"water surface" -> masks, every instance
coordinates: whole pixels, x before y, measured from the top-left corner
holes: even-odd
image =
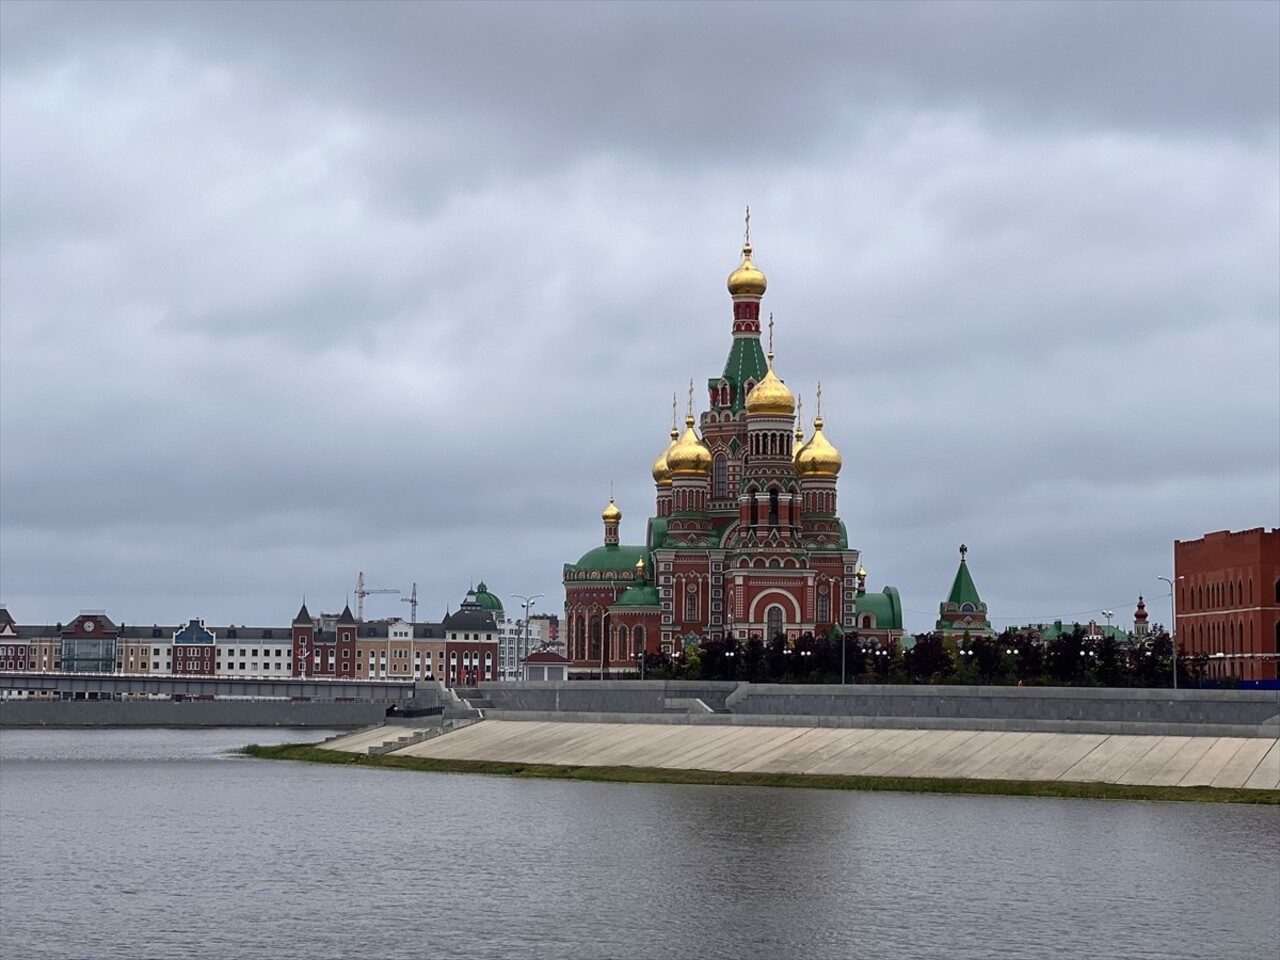
[[[994,957],[1235,958],[1273,960],[1280,952],[1280,811],[1273,807],[870,793],[740,787],[572,783],[254,761],[225,752],[244,743],[316,740],[325,731],[227,730],[4,730],[0,736],[0,957],[63,958],[455,958],[983,958]]]

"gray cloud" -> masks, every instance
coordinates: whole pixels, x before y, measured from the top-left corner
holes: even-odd
[[[18,620],[67,620],[84,605],[130,620],[284,621],[302,595],[339,609],[360,571],[403,590],[416,580],[431,616],[458,600],[472,577],[558,605],[560,566],[600,540],[599,514],[613,482],[627,540],[639,540],[653,499],[648,466],[665,444],[672,394],[719,372],[730,341],[725,276],[735,266],[742,204],[752,202],[754,238],[777,316],[778,370],[808,401],[821,377],[829,436],[845,453],[841,508],[875,583],[901,586],[916,630],[930,624],[965,540],[978,586],[1001,620],[1124,606],[1168,571],[1171,539],[1275,522],[1280,514],[1280,188],[1277,183],[1278,6],[1262,4],[855,4],[646,5],[254,4],[8,4],[0,33],[0,591]],[[404,613],[393,597],[369,612]]]

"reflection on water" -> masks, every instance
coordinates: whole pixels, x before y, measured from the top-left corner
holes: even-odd
[[[252,761],[226,755],[243,743],[321,739],[327,732],[270,730],[0,732],[0,957],[423,957],[683,958],[688,957],[1014,957],[1271,958],[1277,954],[1276,904],[1280,902],[1280,811],[1274,808],[532,781]]]

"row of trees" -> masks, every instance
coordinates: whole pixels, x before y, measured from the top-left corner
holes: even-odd
[[[1161,631],[1138,643],[1121,643],[1110,637],[1090,637],[1079,627],[1047,642],[1035,634],[1007,631],[996,637],[944,639],[935,634],[917,634],[911,646],[860,640],[855,632],[823,638],[807,634],[790,643],[782,634],[765,643],[758,635],[744,642],[732,639],[687,646],[682,656],[648,655],[644,674],[651,679],[734,680],[767,683],[854,683],[1028,685],[1134,687],[1169,687],[1173,681],[1170,635]],[[1207,659],[1188,657],[1181,650],[1178,657],[1179,685],[1193,685],[1204,677]]]

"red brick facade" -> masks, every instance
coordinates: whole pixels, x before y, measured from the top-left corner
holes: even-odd
[[[1276,679],[1280,644],[1280,529],[1256,528],[1240,532],[1218,531],[1192,541],[1174,541],[1176,596],[1176,634],[1179,645],[1192,655],[1209,656],[1209,676],[1250,680]]]

